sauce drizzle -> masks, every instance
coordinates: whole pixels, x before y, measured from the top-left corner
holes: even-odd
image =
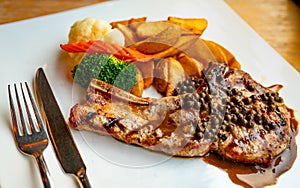
[[[284,152],[279,155],[275,158],[270,166],[266,167],[258,165],[250,165],[239,163],[237,163],[224,159],[217,154],[212,152],[207,154],[202,160],[209,164],[213,165],[227,172],[229,177],[234,184],[240,185],[247,188],[253,187],[254,188],[258,188],[276,184],[278,177],[290,169],[295,161],[297,156],[297,147],[295,137],[298,132],[298,122],[294,116],[291,109],[289,109],[291,116],[292,116],[290,120],[293,135],[291,135],[291,142],[288,148],[286,148]]]

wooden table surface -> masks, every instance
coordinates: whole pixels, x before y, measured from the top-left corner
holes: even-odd
[[[295,68],[300,73],[300,7],[292,0],[225,0],[226,3],[241,17],[265,40]],[[97,3],[105,1],[106,0],[2,0],[0,3],[0,24],[7,23],[49,14]]]

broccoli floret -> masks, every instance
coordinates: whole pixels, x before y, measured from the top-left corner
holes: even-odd
[[[118,59],[112,55],[95,53],[96,54],[91,54],[84,57],[80,63],[80,64],[76,65],[72,71],[72,76],[75,82],[82,86],[82,87],[87,88],[92,78],[96,78],[105,82],[113,85],[127,91],[130,91],[136,83],[138,81],[136,80],[137,70],[135,63],[129,63]]]

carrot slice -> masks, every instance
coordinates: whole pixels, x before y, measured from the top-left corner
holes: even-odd
[[[61,44],[60,47],[65,51],[71,53],[78,53],[82,52],[87,53],[89,54],[98,52],[99,53],[104,53],[111,54],[120,59],[127,61],[137,61],[146,59],[153,58],[153,56],[146,55],[134,49],[123,47],[120,46],[115,44],[98,40],[96,41],[81,42],[75,43]]]

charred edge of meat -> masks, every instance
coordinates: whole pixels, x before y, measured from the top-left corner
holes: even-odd
[[[93,119],[96,115],[97,117],[97,113],[95,112],[90,112],[88,113],[87,114],[87,115],[83,117],[83,118],[78,120],[78,121],[73,122],[73,123],[75,126],[80,125],[85,122],[89,122],[89,120]],[[72,121],[71,119],[70,121]]]
[[[118,126],[118,122],[122,119],[120,118],[108,118],[108,122],[102,126],[107,130],[111,129],[113,126]]]
[[[143,105],[148,105],[149,103],[150,102],[146,99],[137,97],[128,93],[123,91],[123,90],[113,86],[114,85],[106,84],[99,84],[98,80],[96,79],[92,79],[89,85],[87,93],[105,93],[115,97],[115,98],[119,98],[119,99],[128,101],[132,103],[137,103]],[[122,95],[120,94],[121,92],[122,94]]]

